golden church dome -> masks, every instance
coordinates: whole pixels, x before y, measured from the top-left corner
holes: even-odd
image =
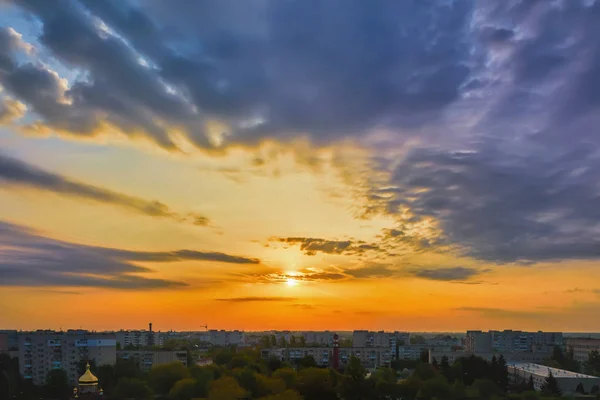
[[[90,370],[90,366],[89,361],[86,365],[86,370],[84,374],[79,378],[79,384],[82,385],[97,385],[98,383],[98,379]]]

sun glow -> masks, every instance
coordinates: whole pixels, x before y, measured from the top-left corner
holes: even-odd
[[[297,285],[298,283],[298,281],[296,279],[292,278],[288,278],[285,283],[286,283],[287,286],[292,287]]]

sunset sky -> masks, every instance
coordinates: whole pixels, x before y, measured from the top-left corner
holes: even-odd
[[[94,1],[0,0],[0,328],[27,329],[41,328],[140,329],[152,321],[156,330],[247,329],[463,331],[467,329],[600,330],[600,0],[423,1],[335,0]]]

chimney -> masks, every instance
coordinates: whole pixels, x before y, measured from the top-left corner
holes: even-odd
[[[150,321],[149,326],[149,331],[152,332],[152,324]]]

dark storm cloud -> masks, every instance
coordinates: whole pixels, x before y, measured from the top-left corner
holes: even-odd
[[[243,7],[237,2],[177,2],[164,9],[163,2],[145,3],[145,9],[137,9],[126,2],[116,1],[79,3],[67,1],[52,4],[37,0],[14,0],[16,4],[35,15],[42,23],[41,43],[66,65],[86,71],[86,78],[74,82],[66,94],[70,102],[58,106],[51,95],[42,102],[30,93],[20,97],[33,106],[49,125],[77,133],[89,134],[95,130],[98,118],[105,118],[128,133],[141,129],[156,142],[167,148],[172,147],[167,131],[156,119],[184,129],[192,141],[202,147],[210,146],[202,129],[205,116],[224,119],[233,124],[233,135],[227,139],[230,143],[254,143],[267,137],[284,138],[306,133],[318,142],[329,142],[337,137],[356,135],[373,126],[417,126],[436,118],[445,107],[459,97],[459,88],[469,73],[468,23],[473,5],[469,2],[426,4],[418,2],[374,1],[367,4],[360,0],[307,3],[303,1],[253,1]],[[44,71],[18,64],[5,80],[12,93],[26,92],[27,81],[9,76],[27,67],[29,78]],[[101,29],[98,18],[126,41]]]
[[[481,273],[482,271],[473,268],[461,267],[454,267],[450,268],[430,269],[423,269],[415,270],[411,271],[411,274],[416,277],[430,280],[445,281],[463,281],[467,280],[472,277]]]
[[[432,217],[439,223],[441,231],[438,242],[453,245],[468,255],[494,262],[535,261],[569,259],[594,259],[600,257],[600,212],[598,208],[600,194],[596,176],[600,168],[599,152],[592,146],[588,148],[559,155],[543,154],[510,157],[495,150],[464,152],[415,151],[398,165],[391,178],[390,186],[380,190],[387,198],[379,204],[393,215],[402,207],[408,207],[414,215],[409,223]]]
[[[318,238],[300,237],[273,237],[269,239],[269,243],[282,243],[292,245],[300,245],[300,248],[306,255],[313,256],[319,253],[345,255],[358,255],[363,254],[369,251],[381,251],[381,249],[375,244],[366,243],[362,241],[350,240],[345,240],[341,241]]]
[[[168,252],[140,252],[108,248],[94,247],[61,241],[45,237],[32,230],[0,220],[0,286],[72,286],[101,287],[119,289],[145,289],[182,287],[188,285],[182,282],[159,279],[136,275],[140,273],[152,273],[151,269],[130,263],[137,261],[170,262],[189,260],[198,260],[237,263],[254,263],[258,260],[224,254],[183,250]]]
[[[13,158],[7,157],[0,153],[0,183],[37,189],[67,196],[80,198],[93,201],[122,207],[135,212],[154,217],[168,218],[180,221],[186,221],[203,226],[208,224],[207,218],[193,213],[185,215],[174,212],[166,205],[157,201],[151,201],[113,191],[100,187],[74,181],[60,175],[48,172]]]

